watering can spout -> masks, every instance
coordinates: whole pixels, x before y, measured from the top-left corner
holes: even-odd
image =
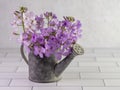
[[[84,49],[78,44],[74,44],[72,51],[70,54],[58,63],[55,65],[55,74],[57,77],[60,76],[67,66],[68,66],[75,56],[84,54]]]

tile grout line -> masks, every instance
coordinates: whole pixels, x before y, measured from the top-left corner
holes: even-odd
[[[79,79],[81,79],[81,72],[79,72]]]
[[[56,83],[56,88],[58,85],[57,84],[57,80]]]
[[[104,79],[103,80],[104,88],[106,85]]]
[[[83,86],[81,86],[81,89],[83,90]]]
[[[19,68],[19,66],[17,66],[15,72],[16,74]]]
[[[7,57],[8,53],[9,52],[5,52],[4,58],[5,57]]]
[[[112,54],[113,58],[115,58],[113,51]]]
[[[98,66],[98,71],[101,72],[102,72],[100,68],[100,66]]]
[[[77,67],[80,67],[79,62],[77,62]]]
[[[92,53],[95,53],[95,51],[93,47],[92,49]]]
[[[11,78],[9,82],[8,87],[10,87],[10,85],[13,79]]]
[[[56,87],[58,87],[58,81],[56,81]]]
[[[93,53],[95,53],[95,48],[92,48]]]
[[[115,62],[118,68],[119,67],[120,67],[118,63],[119,62]]]
[[[95,62],[97,62],[97,57],[94,57]]]
[[[33,90],[33,86],[32,85],[31,90]]]

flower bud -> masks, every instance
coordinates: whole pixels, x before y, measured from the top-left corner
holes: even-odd
[[[14,15],[20,19],[22,18],[21,13],[22,12],[16,11],[15,10]]]
[[[27,10],[27,7],[20,7],[20,11],[23,13],[27,12],[28,8]]]
[[[74,22],[75,21],[74,17],[68,16],[62,18],[65,18],[63,19],[70,21],[70,22]]]

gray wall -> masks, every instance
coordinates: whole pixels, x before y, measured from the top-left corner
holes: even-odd
[[[0,0],[0,22],[1,20],[0,27],[0,48],[10,48],[19,47],[19,46],[18,42],[12,41],[9,40],[11,36],[12,28],[10,25],[10,21],[12,20],[12,12],[17,9],[18,9],[18,7],[23,5],[28,7],[29,9],[29,10],[33,11],[38,14],[39,14],[46,11],[51,11],[57,14],[59,16],[57,17],[62,17],[64,15],[74,16],[79,19],[81,20],[82,24],[83,34],[82,39],[78,40],[79,43],[84,47],[114,47],[120,47],[120,5],[120,0]]]

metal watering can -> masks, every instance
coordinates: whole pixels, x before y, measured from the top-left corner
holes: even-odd
[[[32,53],[34,52],[30,52],[28,55],[28,61],[24,53],[24,44],[23,46],[22,44],[20,49],[22,57],[28,65],[29,67],[29,80],[34,82],[43,83],[55,82],[60,80],[61,78],[60,76],[62,73],[70,63],[73,59],[75,56],[84,54],[84,50],[80,45],[76,44],[75,43],[72,49],[72,53],[71,53],[62,60],[60,62],[56,62],[55,57],[53,56],[41,58],[38,56],[36,56]]]

